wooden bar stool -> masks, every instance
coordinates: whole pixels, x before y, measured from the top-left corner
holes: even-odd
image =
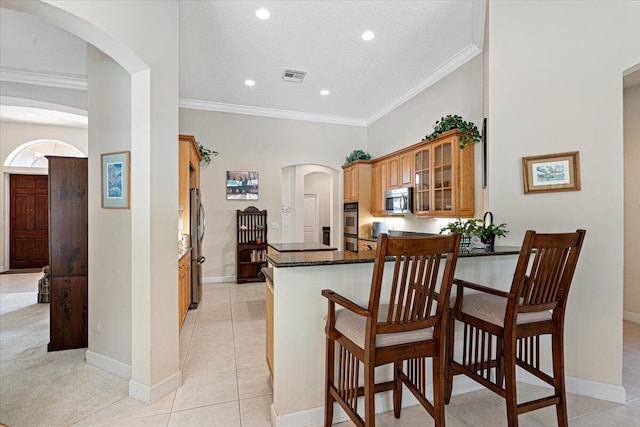
[[[445,342],[450,293],[458,254],[460,235],[393,238],[381,233],[379,237],[368,304],[363,307],[330,290],[323,290],[321,294],[328,299],[328,313],[326,325],[326,381],[325,426],[332,425],[334,402],[338,402],[357,426],[375,426],[374,394],[378,392],[393,390],[394,416],[400,418],[403,383],[433,417],[436,426],[445,426],[444,404],[445,392]],[[375,383],[374,367],[391,363],[394,365],[394,380]],[[394,257],[390,295],[381,296],[386,257]],[[427,357],[433,358],[433,404],[426,399],[427,376],[425,362]],[[358,413],[358,399],[364,395],[364,420]],[[364,370],[364,386],[359,386],[359,372],[361,365]],[[340,347],[336,367],[336,341]],[[441,273],[441,261],[446,257],[444,269]],[[336,311],[336,304],[344,307]]]
[[[565,311],[568,294],[586,232],[582,229],[574,233],[540,234],[527,230],[517,264],[510,291],[506,292],[456,279],[457,291],[450,314],[451,318],[447,348],[447,404],[451,398],[453,375],[464,374],[506,399],[508,427],[518,427],[518,415],[548,406],[556,405],[558,425],[562,427],[568,426],[566,403],[563,338]],[[516,366],[520,367],[554,387],[553,395],[532,401],[518,404],[516,389]],[[553,371],[551,376],[540,369],[540,336],[550,335],[552,342]],[[462,360],[453,360],[455,320],[464,324]],[[481,292],[468,294],[467,289]]]

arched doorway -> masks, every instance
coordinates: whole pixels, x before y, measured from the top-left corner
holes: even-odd
[[[41,268],[48,264],[49,257],[48,252],[48,186],[47,171],[48,161],[46,157],[50,155],[73,157],[85,157],[84,153],[69,143],[57,140],[42,139],[24,143],[12,151],[5,160],[3,169],[10,171],[22,171],[18,173],[8,173],[9,191],[9,220],[6,224],[9,250],[9,269],[13,270],[24,269]]]
[[[326,205],[326,213],[322,226],[328,226],[330,230],[329,244],[338,248],[342,247],[342,218],[341,214],[342,198],[342,172],[328,166],[309,164],[292,165],[282,168],[282,236],[283,242],[291,243],[296,242],[305,242],[305,225],[304,221],[305,201],[305,193],[318,193],[319,200],[325,200]]]

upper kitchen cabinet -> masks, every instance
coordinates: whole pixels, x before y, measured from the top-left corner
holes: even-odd
[[[419,216],[440,217],[474,217],[474,156],[473,147],[459,148],[460,131],[454,130],[444,133],[435,140],[423,143],[414,150],[413,155],[415,171],[415,194],[414,214]]]
[[[414,168],[413,151],[407,151],[388,158],[388,189],[404,188],[413,186],[413,174]]]
[[[197,142],[194,136],[190,135],[179,135],[179,216],[182,226],[180,232],[186,234],[190,234],[190,188],[200,188],[200,165],[201,157]]]
[[[384,215],[385,206],[384,205],[384,198],[385,192],[388,188],[388,169],[389,165],[388,160],[383,160],[372,163],[371,170],[371,213],[374,215]]]
[[[371,192],[371,161],[365,160],[357,160],[349,165],[343,165],[344,183],[344,202],[358,202],[365,206],[370,206]]]
[[[413,147],[373,160],[371,176],[372,202],[371,209],[373,215],[385,215],[384,198],[385,192],[391,189],[413,187],[414,167],[414,152]]]

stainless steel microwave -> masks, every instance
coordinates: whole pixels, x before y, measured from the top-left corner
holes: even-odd
[[[413,212],[413,188],[409,187],[410,188],[402,188],[389,190],[385,192],[384,201],[385,213],[391,215],[399,215],[411,213]]]

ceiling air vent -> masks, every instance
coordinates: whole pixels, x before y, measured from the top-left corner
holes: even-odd
[[[300,83],[304,78],[307,72],[294,70],[286,69],[285,69],[282,74],[282,78],[284,81]]]

